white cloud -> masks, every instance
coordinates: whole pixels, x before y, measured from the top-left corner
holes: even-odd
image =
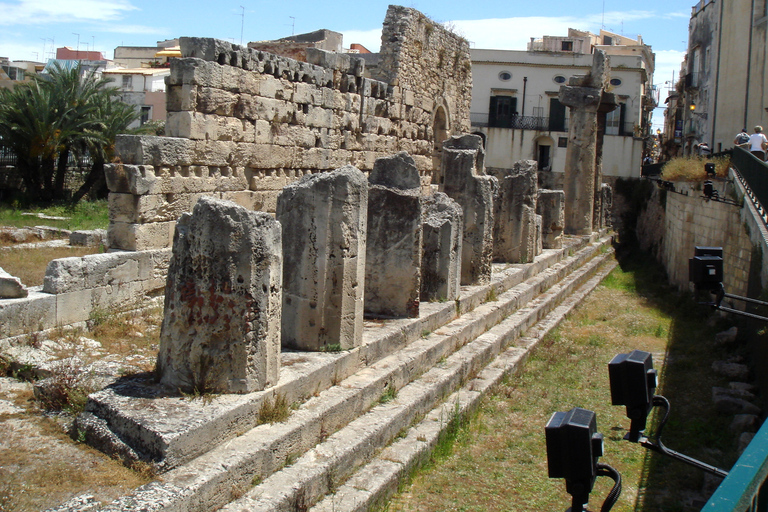
[[[4,21],[8,24],[42,24],[53,23],[110,21],[120,18],[124,13],[138,9],[127,0],[69,0],[65,2],[60,0],[20,0],[16,2],[0,2],[0,12],[4,13]]]
[[[361,44],[370,51],[374,53],[379,52],[381,43],[381,29],[375,29],[366,31],[356,30],[343,31],[343,45],[348,48],[353,43]]]

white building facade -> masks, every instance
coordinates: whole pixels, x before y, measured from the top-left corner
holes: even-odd
[[[521,51],[471,49],[473,84],[471,111],[472,131],[484,137],[486,144],[486,166],[493,168],[511,168],[514,162],[527,159],[537,161],[541,171],[563,174],[568,141],[568,110],[558,99],[560,86],[568,84],[569,77],[588,74],[592,64],[591,52],[537,50]],[[651,88],[653,65],[653,55],[648,47],[640,43],[638,52],[629,47],[607,45],[611,70],[609,91],[615,94],[620,107],[607,115],[603,154],[603,175],[617,177],[639,177],[645,141],[649,134],[650,114],[655,103]],[[583,47],[606,49],[606,45],[591,46],[578,37],[565,48],[579,49]],[[568,42],[566,38],[558,38],[557,44]],[[542,45],[537,41],[529,45],[535,48]]]

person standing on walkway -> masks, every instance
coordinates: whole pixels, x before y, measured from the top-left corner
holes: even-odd
[[[734,144],[738,146],[742,146],[747,144],[748,143],[749,143],[750,136],[748,133],[746,128],[743,128],[740,133],[737,134],[734,140]]]
[[[762,126],[754,126],[754,132],[750,137],[749,141],[751,153],[757,157],[762,161],[765,161],[765,152],[768,147],[768,140],[762,132]]]

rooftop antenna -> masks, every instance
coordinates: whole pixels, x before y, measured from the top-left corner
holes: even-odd
[[[295,20],[296,18],[292,16],[290,16],[288,17],[292,19],[292,36],[295,35]]]
[[[80,38],[80,34],[78,33],[72,33],[72,34],[77,36],[77,46],[78,58],[79,56],[79,50]]]
[[[92,51],[96,51],[95,48],[95,37],[96,36],[92,35],[92,47],[91,45]]]
[[[604,19],[605,17],[605,0],[603,0],[602,5],[602,12],[601,27],[604,31],[605,27]]]
[[[244,22],[244,18],[245,10],[244,6],[239,6],[242,10],[241,15],[241,31],[240,44],[242,47],[243,43],[243,38]]]

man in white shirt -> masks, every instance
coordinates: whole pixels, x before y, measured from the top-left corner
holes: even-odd
[[[755,126],[754,129],[755,133],[751,134],[749,141],[750,149],[751,153],[757,157],[762,161],[765,161],[765,152],[768,147],[768,140],[762,132],[762,126]]]

